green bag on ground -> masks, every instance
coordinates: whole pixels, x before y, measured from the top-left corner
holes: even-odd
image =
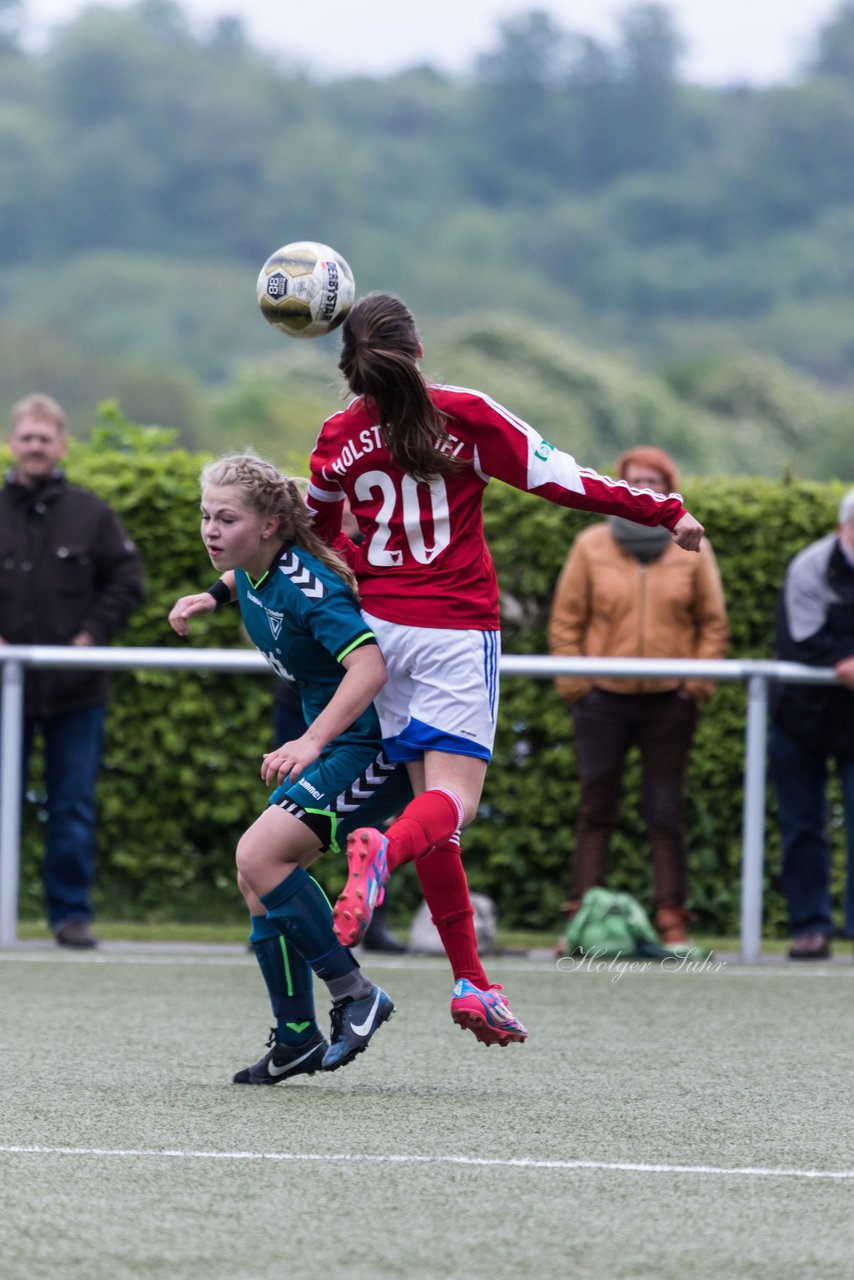
[[[585,955],[606,958],[630,958],[664,959],[672,956],[675,951],[662,946],[657,933],[641,905],[628,893],[611,891],[604,888],[592,888],[585,893],[580,908],[567,927],[566,936],[567,955]]]

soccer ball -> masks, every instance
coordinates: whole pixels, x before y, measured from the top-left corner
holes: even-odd
[[[257,281],[257,299],[263,315],[272,326],[287,335],[304,338],[314,338],[329,333],[340,325],[353,305],[356,290],[353,274],[345,259],[331,247],[320,243],[305,241],[288,244],[280,248],[269,257],[262,268]]]

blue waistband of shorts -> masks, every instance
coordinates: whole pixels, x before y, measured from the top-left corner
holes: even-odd
[[[491,750],[484,745],[460,735],[456,735],[433,727],[416,719],[412,719],[401,734],[383,739],[383,746],[390,760],[396,762],[403,762],[421,759],[426,751],[431,750],[483,759],[488,763],[491,758]]]

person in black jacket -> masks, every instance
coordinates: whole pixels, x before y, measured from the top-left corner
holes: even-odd
[[[0,493],[0,644],[106,645],[143,599],[142,573],[137,549],[108,504],[89,491],[69,483],[58,465],[67,449],[63,408],[50,396],[32,395],[13,406],[10,445],[14,464]],[[108,686],[106,674],[95,669],[28,669],[25,679],[24,763],[28,758],[38,729],[43,738],[47,820],[43,874],[48,922],[58,944],[77,948],[97,945],[90,928],[95,854],[95,792],[101,761]]]
[[[841,501],[836,532],[804,548],[789,564],[777,611],[777,652],[779,659],[835,669],[838,685],[779,684],[776,689],[771,712],[770,763],[777,799],[783,846],[782,885],[787,901],[793,940],[788,956],[801,961],[827,959],[834,930],[831,908],[830,877],[831,850],[827,832],[827,778],[829,761],[834,760],[843,791],[847,836],[847,880],[844,919],[845,936],[854,938],[854,490],[850,489]]]

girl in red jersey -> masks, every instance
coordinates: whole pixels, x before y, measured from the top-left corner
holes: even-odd
[[[362,611],[385,655],[389,678],[376,700],[386,754],[406,763],[416,797],[385,833],[364,827],[348,837],[348,881],[335,906],[335,933],[349,946],[363,936],[390,872],[403,863],[429,855],[420,867],[434,866],[446,890],[443,914],[434,918],[455,971],[452,1017],[488,1044],[525,1039],[526,1032],[484,974],[477,955],[465,877],[458,857],[460,828],[475,817],[494,740],[500,647],[497,579],[483,533],[482,498],[491,477],[561,505],[625,517],[645,525],[664,525],[683,549],[698,551],[704,528],[684,509],[680,496],[635,489],[586,469],[543,439],[534,429],[481,392],[426,383],[417,364],[423,352],[412,315],[399,298],[378,292],[359,300],[344,322],[339,367],[356,399],[324,423],[312,456],[308,500],[319,536],[344,551],[358,578]],[[357,548],[340,534],[345,497],[365,538]]]

